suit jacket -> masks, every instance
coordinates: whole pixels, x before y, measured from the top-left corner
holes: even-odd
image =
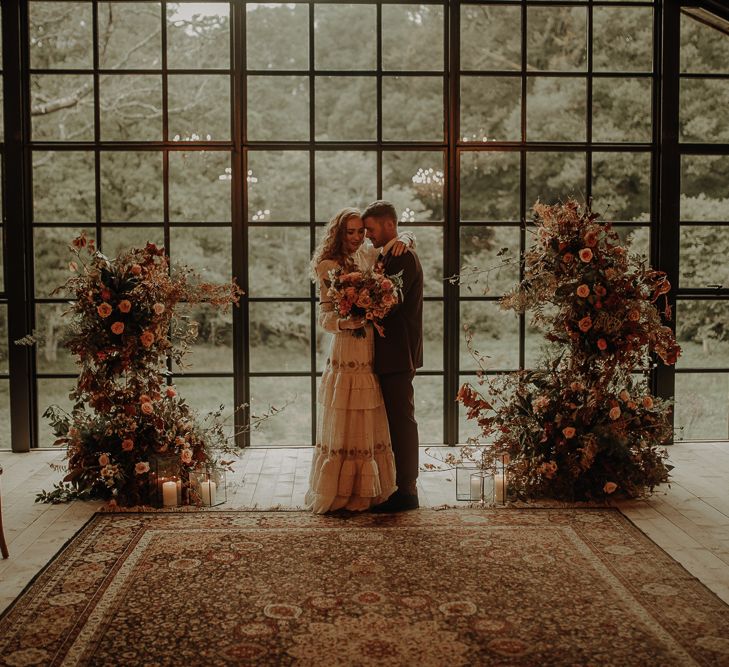
[[[403,298],[383,320],[385,338],[375,333],[375,348],[374,371],[378,375],[412,371],[423,366],[423,272],[418,256],[412,250],[396,257],[388,253],[383,260],[384,270],[387,275],[393,275],[403,271]]]

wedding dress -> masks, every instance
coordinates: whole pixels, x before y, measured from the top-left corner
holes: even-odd
[[[334,260],[323,260],[317,267],[320,292],[319,324],[332,335],[329,352],[317,396],[319,406],[316,442],[305,503],[315,514],[341,509],[362,511],[385,500],[395,491],[395,466],[384,403],[378,380],[373,371],[374,345],[374,329],[369,323],[364,327],[365,337],[355,337],[350,330],[338,330],[338,317],[327,294],[328,272],[338,265]],[[378,251],[365,243],[353,256],[356,265],[361,271],[373,267]]]

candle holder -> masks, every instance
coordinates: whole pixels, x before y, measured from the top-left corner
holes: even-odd
[[[225,469],[214,465],[209,464],[199,466],[190,472],[190,497],[192,503],[208,507],[211,507],[224,504],[227,500],[226,481]]]
[[[479,468],[475,466],[456,466],[456,498],[460,501],[465,501],[480,502],[490,504],[494,502],[494,477],[491,471]]]
[[[153,506],[161,508],[168,507],[177,507],[183,504],[184,496],[183,492],[185,484],[179,459],[175,456],[164,456],[150,460],[149,484],[151,492],[150,497]]]

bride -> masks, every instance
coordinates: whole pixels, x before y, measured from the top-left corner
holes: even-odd
[[[335,215],[329,223],[324,238],[315,251],[311,262],[313,277],[319,282],[320,296],[319,322],[323,329],[333,334],[318,394],[319,412],[316,443],[305,502],[308,509],[320,513],[343,509],[357,511],[365,510],[386,500],[395,490],[395,466],[384,402],[378,381],[373,371],[374,342],[372,325],[359,318],[339,318],[328,296],[329,271],[340,266],[350,270],[366,270],[374,265],[379,251],[365,242],[365,230],[359,209],[345,208]],[[407,246],[400,239],[391,252],[397,256],[407,251]],[[366,337],[352,336],[352,330],[364,328]],[[412,244],[413,238],[405,234],[401,238]]]

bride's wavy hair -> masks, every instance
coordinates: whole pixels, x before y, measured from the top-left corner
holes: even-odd
[[[326,228],[324,237],[315,250],[310,264],[312,279],[317,281],[317,267],[320,262],[324,260],[330,259],[342,264],[346,262],[348,255],[345,250],[344,244],[347,226],[347,222],[354,217],[361,217],[361,211],[356,208],[344,208],[337,213],[329,222]]]

